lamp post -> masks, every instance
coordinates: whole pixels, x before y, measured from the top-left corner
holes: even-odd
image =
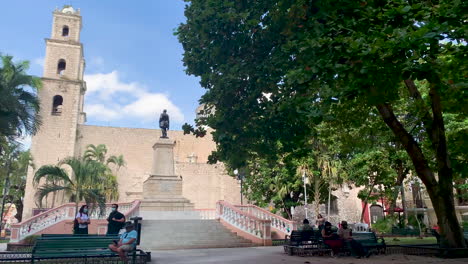
[[[304,205],[305,211],[305,218],[308,219],[308,215],[307,202],[307,197],[306,184],[308,184],[309,183],[308,178],[307,176],[306,178],[306,174],[305,170],[303,170],[302,181],[303,179],[304,187],[304,193],[305,207]]]
[[[241,205],[243,205],[243,196],[242,192],[243,188],[243,180],[245,175],[244,174],[242,170],[241,169],[240,173],[238,169],[236,169],[235,168],[234,173],[239,181],[240,181],[240,193]]]

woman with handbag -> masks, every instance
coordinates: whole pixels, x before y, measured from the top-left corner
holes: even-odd
[[[74,233],[77,234],[88,234],[88,225],[91,223],[88,214],[88,207],[87,205],[83,205],[80,209],[76,216],[75,220]]]

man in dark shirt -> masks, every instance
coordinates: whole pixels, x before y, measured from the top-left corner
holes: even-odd
[[[122,213],[118,212],[118,205],[116,204],[112,204],[112,211],[107,219],[108,223],[107,234],[118,234],[119,232],[123,227],[125,223],[125,217]]]

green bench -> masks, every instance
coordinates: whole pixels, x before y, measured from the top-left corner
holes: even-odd
[[[115,240],[119,240],[119,237],[115,235],[102,235],[104,236],[96,235],[44,235],[37,239],[32,252],[32,261],[37,260],[61,258],[88,258],[111,257],[115,257],[118,255],[107,248]],[[131,252],[133,260],[135,261],[137,249],[136,251]],[[146,253],[139,250],[138,255],[146,255]]]
[[[358,241],[359,242],[365,247],[371,250],[373,249],[377,251],[377,253],[381,253],[385,254],[386,250],[386,245],[385,241],[383,237],[377,237],[375,233],[373,232],[353,232],[352,236],[354,240]]]
[[[287,244],[283,247],[286,254],[293,255],[295,254],[300,256],[311,255],[323,255],[331,253],[331,249],[324,245],[322,241],[321,236],[318,230],[301,230],[303,231],[293,230],[290,236],[287,236]]]
[[[81,257],[86,256],[91,256],[110,255],[114,253],[108,249],[108,245],[113,243],[113,241],[119,238],[116,236],[83,236],[45,236],[37,239],[32,252],[32,257],[36,259],[40,258],[63,257],[77,256]]]

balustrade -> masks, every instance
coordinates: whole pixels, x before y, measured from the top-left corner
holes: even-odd
[[[242,210],[224,201],[218,201],[216,209],[218,219],[219,218],[236,229],[238,229],[253,237],[256,241],[266,245],[271,244],[271,235],[270,228],[271,220],[266,219],[262,219],[244,210]]]
[[[282,217],[272,213],[266,210],[254,205],[236,205],[235,207],[242,211],[250,214],[260,219],[267,220],[271,221],[271,227],[286,234],[290,235],[292,231],[297,228],[295,222],[286,219]]]
[[[14,224],[11,225],[11,242],[17,242],[28,236],[33,235],[64,220],[73,220],[75,216],[75,203],[67,203],[39,214],[20,223]],[[119,203],[119,211],[125,215],[128,219],[139,214],[139,201],[129,203]],[[90,219],[105,219],[111,211],[111,204],[106,204],[105,213],[100,215],[98,210],[94,210],[90,215]]]
[[[214,209],[196,209],[193,211],[196,211],[199,215],[200,219],[205,220],[211,220],[216,219],[216,210]]]

